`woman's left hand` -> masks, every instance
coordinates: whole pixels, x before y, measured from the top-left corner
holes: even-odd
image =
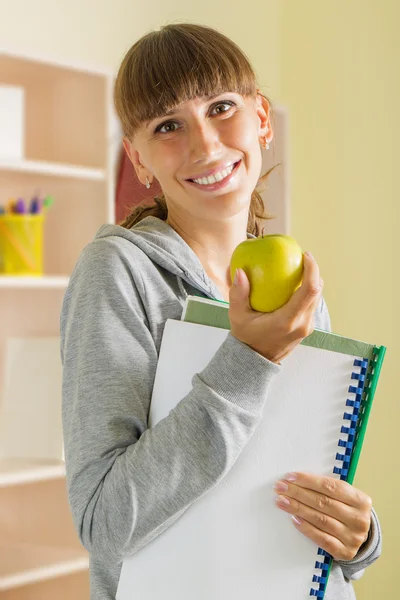
[[[370,497],[356,488],[344,481],[332,478],[298,472],[288,474],[285,478],[277,482],[274,487],[275,491],[279,494],[275,501],[278,507],[291,515],[296,528],[337,560],[350,560],[355,557],[360,547],[367,539],[371,521],[371,514],[372,502]]]

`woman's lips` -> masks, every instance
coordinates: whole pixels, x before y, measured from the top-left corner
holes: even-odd
[[[237,171],[241,163],[241,159],[235,164],[231,173],[221,181],[210,184],[203,185],[191,180],[187,180],[189,184],[203,191],[213,191],[218,190],[224,187],[229,184],[232,178],[236,175]]]

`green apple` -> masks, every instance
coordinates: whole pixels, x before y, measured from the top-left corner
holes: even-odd
[[[236,269],[240,268],[244,270],[250,282],[250,304],[253,310],[261,312],[271,312],[286,304],[294,292],[301,284],[303,273],[303,253],[297,242],[289,236],[281,234],[271,234],[256,238],[249,238],[238,245],[232,255],[230,265],[230,274],[233,282]]]

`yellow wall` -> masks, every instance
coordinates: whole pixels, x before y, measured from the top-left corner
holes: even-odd
[[[395,594],[398,517],[394,507],[400,491],[398,479],[399,455],[396,446],[396,432],[400,415],[397,400],[395,360],[399,355],[400,334],[395,307],[399,305],[398,232],[400,192],[397,178],[400,160],[399,141],[399,95],[400,47],[397,30],[400,14],[398,0],[386,0],[368,3],[364,0],[250,0],[236,5],[208,0],[192,5],[182,0],[147,0],[143,2],[128,0],[12,0],[0,0],[0,37],[2,45],[39,52],[64,60],[73,60],[116,69],[125,50],[143,33],[166,22],[188,20],[215,26],[238,42],[248,54],[257,71],[261,88],[274,99],[289,107],[291,126],[292,208],[292,233],[305,248],[313,251],[320,265],[334,329],[340,333],[387,345],[388,352],[359,470],[355,484],[372,495],[384,529],[384,556],[356,585],[360,600],[377,600],[383,592]]]
[[[400,78],[400,46],[399,42],[400,4],[397,0],[384,0],[379,2],[323,0],[283,0],[281,6],[280,45],[280,100],[289,107],[291,123],[292,193],[292,233],[304,247],[315,254],[325,282],[325,294],[331,314],[333,327],[336,332],[386,345],[388,349],[359,468],[354,484],[372,495],[384,532],[384,552],[380,560],[368,570],[355,586],[360,600],[376,600],[384,597],[397,597],[399,538],[398,498],[400,494],[399,471],[399,438],[400,408],[397,383],[400,340],[399,312],[400,308],[399,262],[400,222],[400,112],[399,108]]]
[[[213,0],[192,3],[185,0],[40,0],[0,0],[0,45],[15,47],[19,50],[41,52],[62,60],[75,60],[85,63],[116,69],[124,53],[132,43],[149,30],[172,21],[190,21],[215,27],[234,39],[248,54],[259,74],[259,78],[265,92],[275,95],[278,85],[278,36],[279,0],[250,0],[236,6]],[[251,26],[243,25],[251,14]]]

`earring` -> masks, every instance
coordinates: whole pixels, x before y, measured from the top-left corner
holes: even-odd
[[[148,190],[151,186],[151,184],[148,177],[146,177],[146,187]]]
[[[265,137],[262,144],[263,149],[269,150],[269,143],[266,139]]]

